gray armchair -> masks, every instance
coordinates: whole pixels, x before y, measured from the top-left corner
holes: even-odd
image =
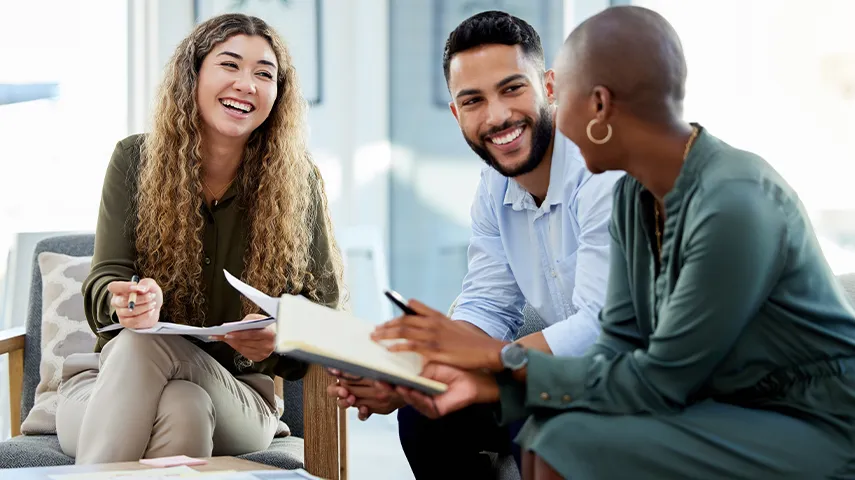
[[[0,468],[10,468],[73,465],[74,459],[63,454],[56,435],[20,435],[20,426],[32,407],[40,375],[39,366],[41,357],[42,283],[38,265],[38,255],[42,252],[52,252],[75,256],[91,256],[94,248],[94,235],[71,235],[54,237],[43,240],[36,245],[33,261],[32,282],[26,326],[0,332],[0,354],[9,354],[10,407],[13,438],[0,443]],[[284,382],[277,377],[277,392],[286,405],[282,419],[291,428],[292,437],[276,438],[267,450],[242,455],[241,458],[285,469],[304,468],[312,474],[329,479],[346,479],[346,417],[326,394],[326,387],[329,382],[327,375],[322,368],[313,365],[306,377],[298,382]]]

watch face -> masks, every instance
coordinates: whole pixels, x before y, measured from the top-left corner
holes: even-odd
[[[514,343],[510,343],[502,350],[502,359],[505,367],[513,370],[521,368],[526,364],[527,358],[525,349],[521,345]]]

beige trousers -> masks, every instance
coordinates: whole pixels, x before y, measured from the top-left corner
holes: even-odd
[[[58,391],[57,434],[63,451],[79,464],[118,462],[177,455],[208,457],[215,455],[238,455],[268,448],[279,426],[273,380],[268,375],[258,374],[234,376],[204,351],[180,336],[140,334],[125,330],[107,344],[100,354],[76,354],[68,357],[63,368],[63,379]]]

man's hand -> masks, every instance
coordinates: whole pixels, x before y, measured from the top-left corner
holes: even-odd
[[[223,341],[232,347],[244,357],[254,362],[259,362],[268,358],[274,352],[276,333],[272,324],[267,327],[262,329],[246,330],[228,333],[224,336],[211,336],[211,339],[216,340]],[[267,317],[263,315],[255,314],[249,314],[241,321],[246,321],[262,319]]]
[[[136,283],[121,281],[114,281],[108,284],[107,289],[112,294],[111,304],[114,308],[120,324],[127,328],[134,329],[143,329],[152,327],[158,322],[160,315],[160,310],[163,304],[163,293],[156,281],[150,278],[145,278]],[[133,310],[128,309],[131,293],[137,293],[136,300]]]
[[[387,415],[406,404],[397,392],[379,388],[373,380],[368,380],[357,377],[350,376],[334,369],[328,369],[328,373],[337,379],[327,387],[328,396],[336,398],[338,406],[343,408],[354,407],[358,408],[358,418],[363,421],[368,419],[373,414]]]
[[[476,403],[491,403],[499,400],[499,391],[497,382],[492,375],[479,372],[469,372],[445,365],[435,364],[427,364],[421,375],[446,384],[449,388],[443,393],[433,397],[426,395],[415,390],[399,386],[394,388],[406,402],[428,418],[437,418]],[[377,386],[387,391],[392,391],[393,387],[377,381]]]
[[[441,363],[465,369],[475,369],[484,368],[499,372],[502,368],[500,354],[504,342],[497,340],[461,321],[455,321],[415,300],[410,300],[408,304],[418,315],[403,315],[377,327],[371,336],[375,341],[401,339],[407,341],[393,344],[387,348],[391,351],[412,351],[423,355],[427,362]]]

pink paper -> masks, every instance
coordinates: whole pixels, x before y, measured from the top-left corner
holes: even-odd
[[[141,459],[140,463],[147,465],[158,467],[191,466],[207,464],[207,461],[202,459],[197,459],[182,455],[177,456],[164,457],[149,459]]]

